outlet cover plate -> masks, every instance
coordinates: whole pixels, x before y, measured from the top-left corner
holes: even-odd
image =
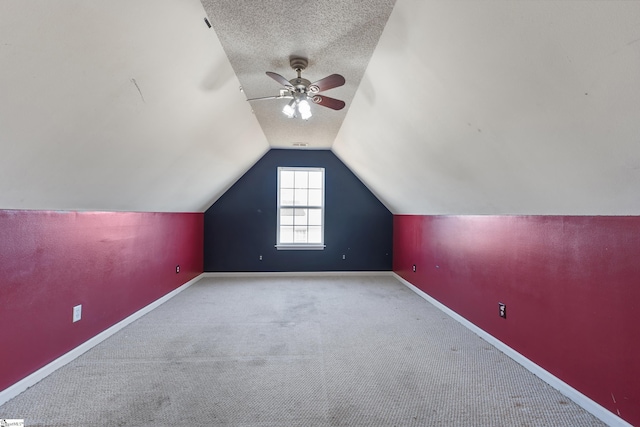
[[[81,320],[82,312],[82,305],[78,305],[73,307],[73,321],[74,323],[80,320]]]
[[[499,302],[499,316],[506,319],[507,315],[506,310],[506,304]]]

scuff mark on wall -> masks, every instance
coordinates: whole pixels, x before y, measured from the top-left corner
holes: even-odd
[[[130,81],[134,84],[140,95],[143,102],[143,103],[147,103],[146,102],[139,86],[138,85],[136,80],[134,79],[136,78],[132,78]]]

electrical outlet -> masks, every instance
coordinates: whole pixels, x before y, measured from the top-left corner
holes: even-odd
[[[344,253],[342,256],[343,261],[344,260],[346,260],[346,256]]]
[[[259,255],[259,260],[262,261],[263,260],[263,256],[261,255]]]
[[[416,266],[417,265],[413,264],[412,269],[413,272],[416,272]]]
[[[506,319],[506,306],[504,303],[500,303],[499,301],[499,316]]]
[[[176,267],[176,274],[180,273],[180,267],[178,264]]]
[[[78,305],[73,307],[73,323],[77,322],[77,321],[81,320],[82,312],[82,305]]]

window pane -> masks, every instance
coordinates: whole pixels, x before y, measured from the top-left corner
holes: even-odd
[[[280,224],[283,225],[293,225],[294,223],[294,209],[281,209]]]
[[[294,201],[294,190],[292,189],[282,189],[280,195],[280,205],[283,206],[292,206]]]
[[[294,224],[295,225],[307,225],[308,223],[308,219],[307,210],[305,209],[295,209]]]
[[[294,171],[295,177],[295,188],[308,188],[308,178],[309,172],[307,171]]]
[[[309,194],[308,206],[322,206],[322,190],[318,189],[310,189],[312,190],[308,190]]]
[[[322,243],[321,228],[320,226],[312,226],[308,227],[308,243]]]
[[[308,224],[311,225],[322,225],[322,213],[320,209],[309,209],[308,212]]]
[[[293,227],[291,226],[281,226],[280,229],[280,243],[293,243],[294,239],[294,234]]]
[[[304,189],[295,189],[295,194],[294,205],[297,206],[306,206],[307,204],[307,200],[308,190]]]
[[[322,188],[322,175],[323,175],[321,171],[310,171],[309,174],[309,188]]]
[[[307,241],[307,227],[305,226],[296,226],[294,229],[294,243],[306,243]]]
[[[280,172],[280,187],[283,188],[293,188],[294,186],[294,172],[292,171],[288,171],[284,170]]]

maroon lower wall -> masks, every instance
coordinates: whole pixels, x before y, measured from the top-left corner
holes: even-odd
[[[0,390],[5,389],[60,356],[203,272],[203,213],[148,213],[25,211],[0,210],[0,341],[4,349],[0,353]],[[72,307],[82,303],[82,320],[72,324]],[[176,265],[180,265],[180,273],[176,275]]]
[[[554,375],[633,425],[640,425],[640,217],[487,216],[419,216],[397,215],[394,219],[394,272]],[[498,316],[498,301],[507,304],[507,319]]]

